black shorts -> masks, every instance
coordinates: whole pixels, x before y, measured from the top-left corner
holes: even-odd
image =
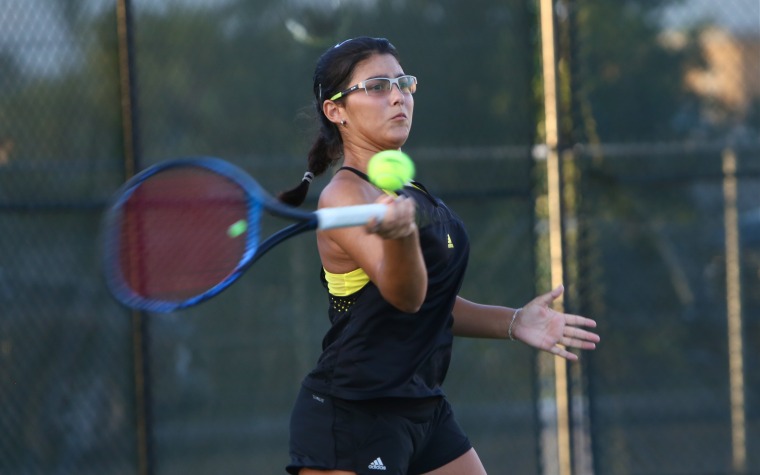
[[[291,417],[290,432],[290,452],[291,462],[287,467],[288,473],[296,475],[301,468],[353,471],[360,475],[411,475],[425,473],[445,465],[467,452],[472,446],[455,419],[448,401],[442,397],[423,399],[404,399],[392,398],[363,401],[348,401],[330,397],[302,388],[299,394]]]

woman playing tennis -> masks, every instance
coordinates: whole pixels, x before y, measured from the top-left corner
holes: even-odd
[[[323,340],[323,351],[314,369],[306,376],[292,413],[289,473],[298,475],[403,474],[467,475],[486,474],[480,460],[458,423],[441,387],[449,365],[454,336],[517,340],[572,361],[578,357],[565,348],[594,349],[600,337],[582,327],[596,327],[592,319],[552,311],[550,304],[564,292],[561,286],[517,309],[477,304],[458,297],[468,259],[468,238],[461,220],[441,201],[415,182],[392,194],[374,187],[366,178],[367,162],[376,152],[401,148],[408,138],[412,123],[417,78],[404,72],[395,49],[386,39],[361,37],[345,41],[326,51],[317,62],[313,85],[321,131],[308,156],[308,172],[300,186],[280,198],[289,203],[300,204],[314,175],[322,174],[342,158],[343,164],[320,195],[319,208],[380,202],[390,206],[385,218],[364,228],[342,228],[317,233],[317,244],[323,267],[323,282],[329,297],[329,317],[332,325]]]

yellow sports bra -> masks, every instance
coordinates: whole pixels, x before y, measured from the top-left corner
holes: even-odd
[[[350,272],[342,274],[334,274],[323,269],[327,283],[329,293],[337,297],[343,297],[348,296],[356,292],[365,286],[369,282],[369,278],[362,268],[358,268]]]

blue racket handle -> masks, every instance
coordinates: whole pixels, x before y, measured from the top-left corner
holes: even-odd
[[[317,228],[323,230],[344,227],[364,225],[374,218],[381,222],[384,217],[388,207],[383,204],[369,204],[365,205],[361,205],[331,208],[324,208],[314,212],[317,216],[318,223]]]

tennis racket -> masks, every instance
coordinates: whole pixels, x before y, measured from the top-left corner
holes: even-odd
[[[127,181],[116,194],[103,219],[102,231],[105,279],[110,290],[117,300],[129,307],[145,311],[165,313],[195,305],[215,296],[232,284],[257,260],[275,246],[289,238],[310,230],[363,225],[374,219],[382,220],[387,205],[374,204],[322,209],[312,212],[301,211],[277,201],[243,170],[221,159],[208,157],[199,157],[166,161],[148,168]],[[261,241],[262,218],[265,212],[294,222]]]

